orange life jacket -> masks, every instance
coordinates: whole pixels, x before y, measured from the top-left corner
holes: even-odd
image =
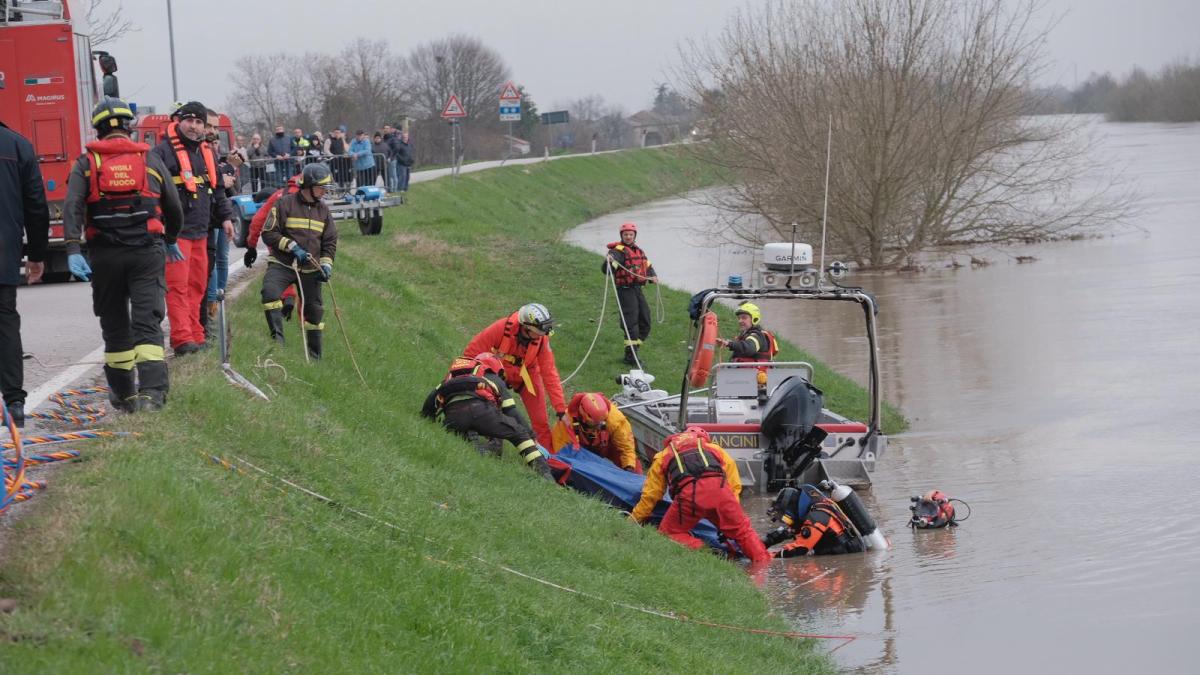
[[[506,365],[505,374],[506,383],[516,392],[520,392],[528,384],[526,380],[528,369],[527,364],[532,364],[536,367],[538,356],[546,337],[539,336],[525,343],[519,341],[520,327],[518,313],[514,312],[505,322],[503,334],[499,344],[492,350]]]
[[[468,395],[499,406],[501,394],[498,387],[492,382],[486,378],[486,371],[482,365],[472,359],[458,358],[453,361],[447,374],[437,391],[436,400],[438,409],[442,409],[449,400],[455,396],[462,395]]]
[[[749,356],[736,356],[731,359],[734,362],[770,362],[779,351],[777,342],[773,334],[758,326],[754,326],[740,335],[737,339],[744,340],[752,333],[757,333],[765,339],[765,343],[756,354]]]
[[[87,197],[87,237],[93,239],[102,234],[121,243],[136,244],[145,243],[147,234],[163,234],[165,230],[161,218],[161,193],[155,190],[151,183],[146,158],[149,146],[122,136],[115,136],[86,144],[86,156],[89,166],[89,187]],[[164,178],[159,176],[159,184]]]
[[[613,269],[614,282],[618,286],[644,285],[647,281],[649,262],[643,250],[635,244],[629,245],[619,242],[614,242],[607,245],[610,250],[618,251],[623,253],[623,261],[616,261],[620,263]]]
[[[173,122],[168,125],[166,133],[179,165],[179,177],[186,190],[194,196],[198,193],[198,183],[194,174],[190,154],[179,135],[177,122]],[[199,148],[205,163],[210,190],[220,186],[215,157],[210,146],[207,141],[201,141]]]

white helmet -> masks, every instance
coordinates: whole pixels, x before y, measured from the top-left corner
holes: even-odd
[[[529,303],[521,307],[518,311],[518,317],[520,324],[534,327],[548,335],[552,333],[555,323],[549,311],[544,305],[537,303]]]

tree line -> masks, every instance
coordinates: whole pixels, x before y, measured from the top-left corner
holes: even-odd
[[[1138,67],[1119,80],[1108,73],[1092,75],[1072,90],[1062,86],[1035,91],[1033,110],[1036,114],[1082,113],[1091,114],[1104,114],[1109,122],[1162,122],[1183,123],[1200,121],[1200,65],[1184,60],[1164,66],[1154,75]]]

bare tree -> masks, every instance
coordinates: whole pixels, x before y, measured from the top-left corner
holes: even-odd
[[[1125,214],[1125,201],[1100,198],[1108,184],[1081,196],[1073,183],[1086,154],[1069,119],[1027,118],[1029,84],[1040,70],[1047,29],[1034,26],[1035,0],[1016,5],[1008,0],[846,0],[837,4],[815,0],[793,0],[737,13],[717,41],[684,48],[680,73],[690,99],[701,107],[701,128],[711,141],[693,146],[702,158],[726,171],[733,187],[720,204],[733,212],[765,215],[771,232],[751,231],[733,222],[731,235],[752,242],[790,234],[794,222],[809,241],[820,241],[828,127],[832,127],[833,159],[830,167],[828,248],[866,265],[892,266],[917,252],[938,245],[1026,240],[1058,235],[1083,226],[1105,224]]]
[[[140,30],[129,20],[125,18],[122,4],[118,1],[114,9],[108,10],[108,0],[88,0],[85,12],[91,30],[90,42],[93,49],[116,40],[128,33]]]
[[[510,77],[509,70],[500,54],[477,38],[463,35],[452,36],[423,44],[414,49],[407,60],[409,74],[408,87],[413,96],[416,109],[424,118],[437,118],[452,93],[457,94],[470,119],[477,120],[496,115],[496,102],[501,88]]]
[[[316,121],[321,105],[309,73],[322,71],[321,61],[329,57],[313,54],[297,57],[282,53],[265,55],[250,55],[241,57],[236,61],[230,78],[233,90],[226,108],[238,126],[243,128],[268,129],[280,124],[310,128]]]

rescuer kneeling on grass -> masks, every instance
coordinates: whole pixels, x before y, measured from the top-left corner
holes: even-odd
[[[105,348],[105,372],[113,408],[127,412],[160,409],[165,403],[169,385],[168,368],[164,359],[162,323],[165,313],[165,261],[184,259],[176,240],[184,220],[178,191],[166,180],[170,175],[161,159],[150,153],[150,146],[129,140],[129,124],[135,119],[131,108],[122,100],[105,97],[92,112],[92,123],[100,139],[87,144],[87,152],[76,161],[69,176],[63,218],[69,269],[78,279],[92,281],[93,309],[100,321]],[[80,252],[85,231],[91,263]]]
[[[284,341],[281,297],[288,286],[296,281],[299,272],[302,302],[301,314],[308,352],[313,359],[322,357],[323,307],[320,283],[330,280],[337,243],[337,230],[328,207],[322,200],[332,176],[330,169],[322,162],[304,166],[299,191],[280,197],[268,214],[262,230],[262,238],[270,250],[261,296],[267,322],[272,338],[282,345]]]
[[[736,542],[746,556],[753,562],[767,561],[770,557],[738,501],[741,490],[740,478],[735,462],[724,450],[710,441],[707,431],[696,427],[690,427],[683,432],[669,436],[647,472],[642,494],[630,517],[640,524],[647,519],[669,486],[672,502],[659,525],[659,531],[691,549],[700,549],[705,543],[689,533],[702,518],[708,520],[726,537]]]
[[[421,411],[422,416],[433,419],[442,414],[445,427],[469,439],[472,432],[486,438],[507,440],[514,446],[526,464],[542,476],[553,479],[548,465],[533,437],[533,432],[519,412],[503,377],[504,366],[496,356],[487,351],[473,358],[460,357],[454,360],[442,383],[427,396]]]
[[[737,338],[732,340],[717,338],[716,343],[730,349],[733,354],[732,362],[770,362],[779,351],[774,336],[761,327],[761,312],[758,306],[752,303],[747,302],[738,306],[735,314],[741,331]]]
[[[852,553],[865,551],[866,547],[847,517],[836,503],[810,484],[800,488],[788,487],[781,490],[767,512],[773,521],[783,520],[782,526],[766,534],[763,539],[764,546],[769,547],[791,539],[789,543],[773,553],[774,557],[785,558],[797,556]]]
[[[546,410],[547,395],[560,420],[566,413],[566,403],[549,338],[553,334],[554,320],[545,306],[535,303],[524,305],[514,314],[496,321],[472,338],[463,353],[464,357],[485,352],[494,352],[504,362],[504,378],[508,386],[521,396],[539,443],[546,448],[554,447]]]
[[[588,450],[608,460],[621,469],[634,473],[641,473],[637,458],[635,442],[631,426],[624,414],[601,393],[576,393],[567,406],[567,413],[552,429],[554,448],[556,452],[569,445],[574,445]]]

